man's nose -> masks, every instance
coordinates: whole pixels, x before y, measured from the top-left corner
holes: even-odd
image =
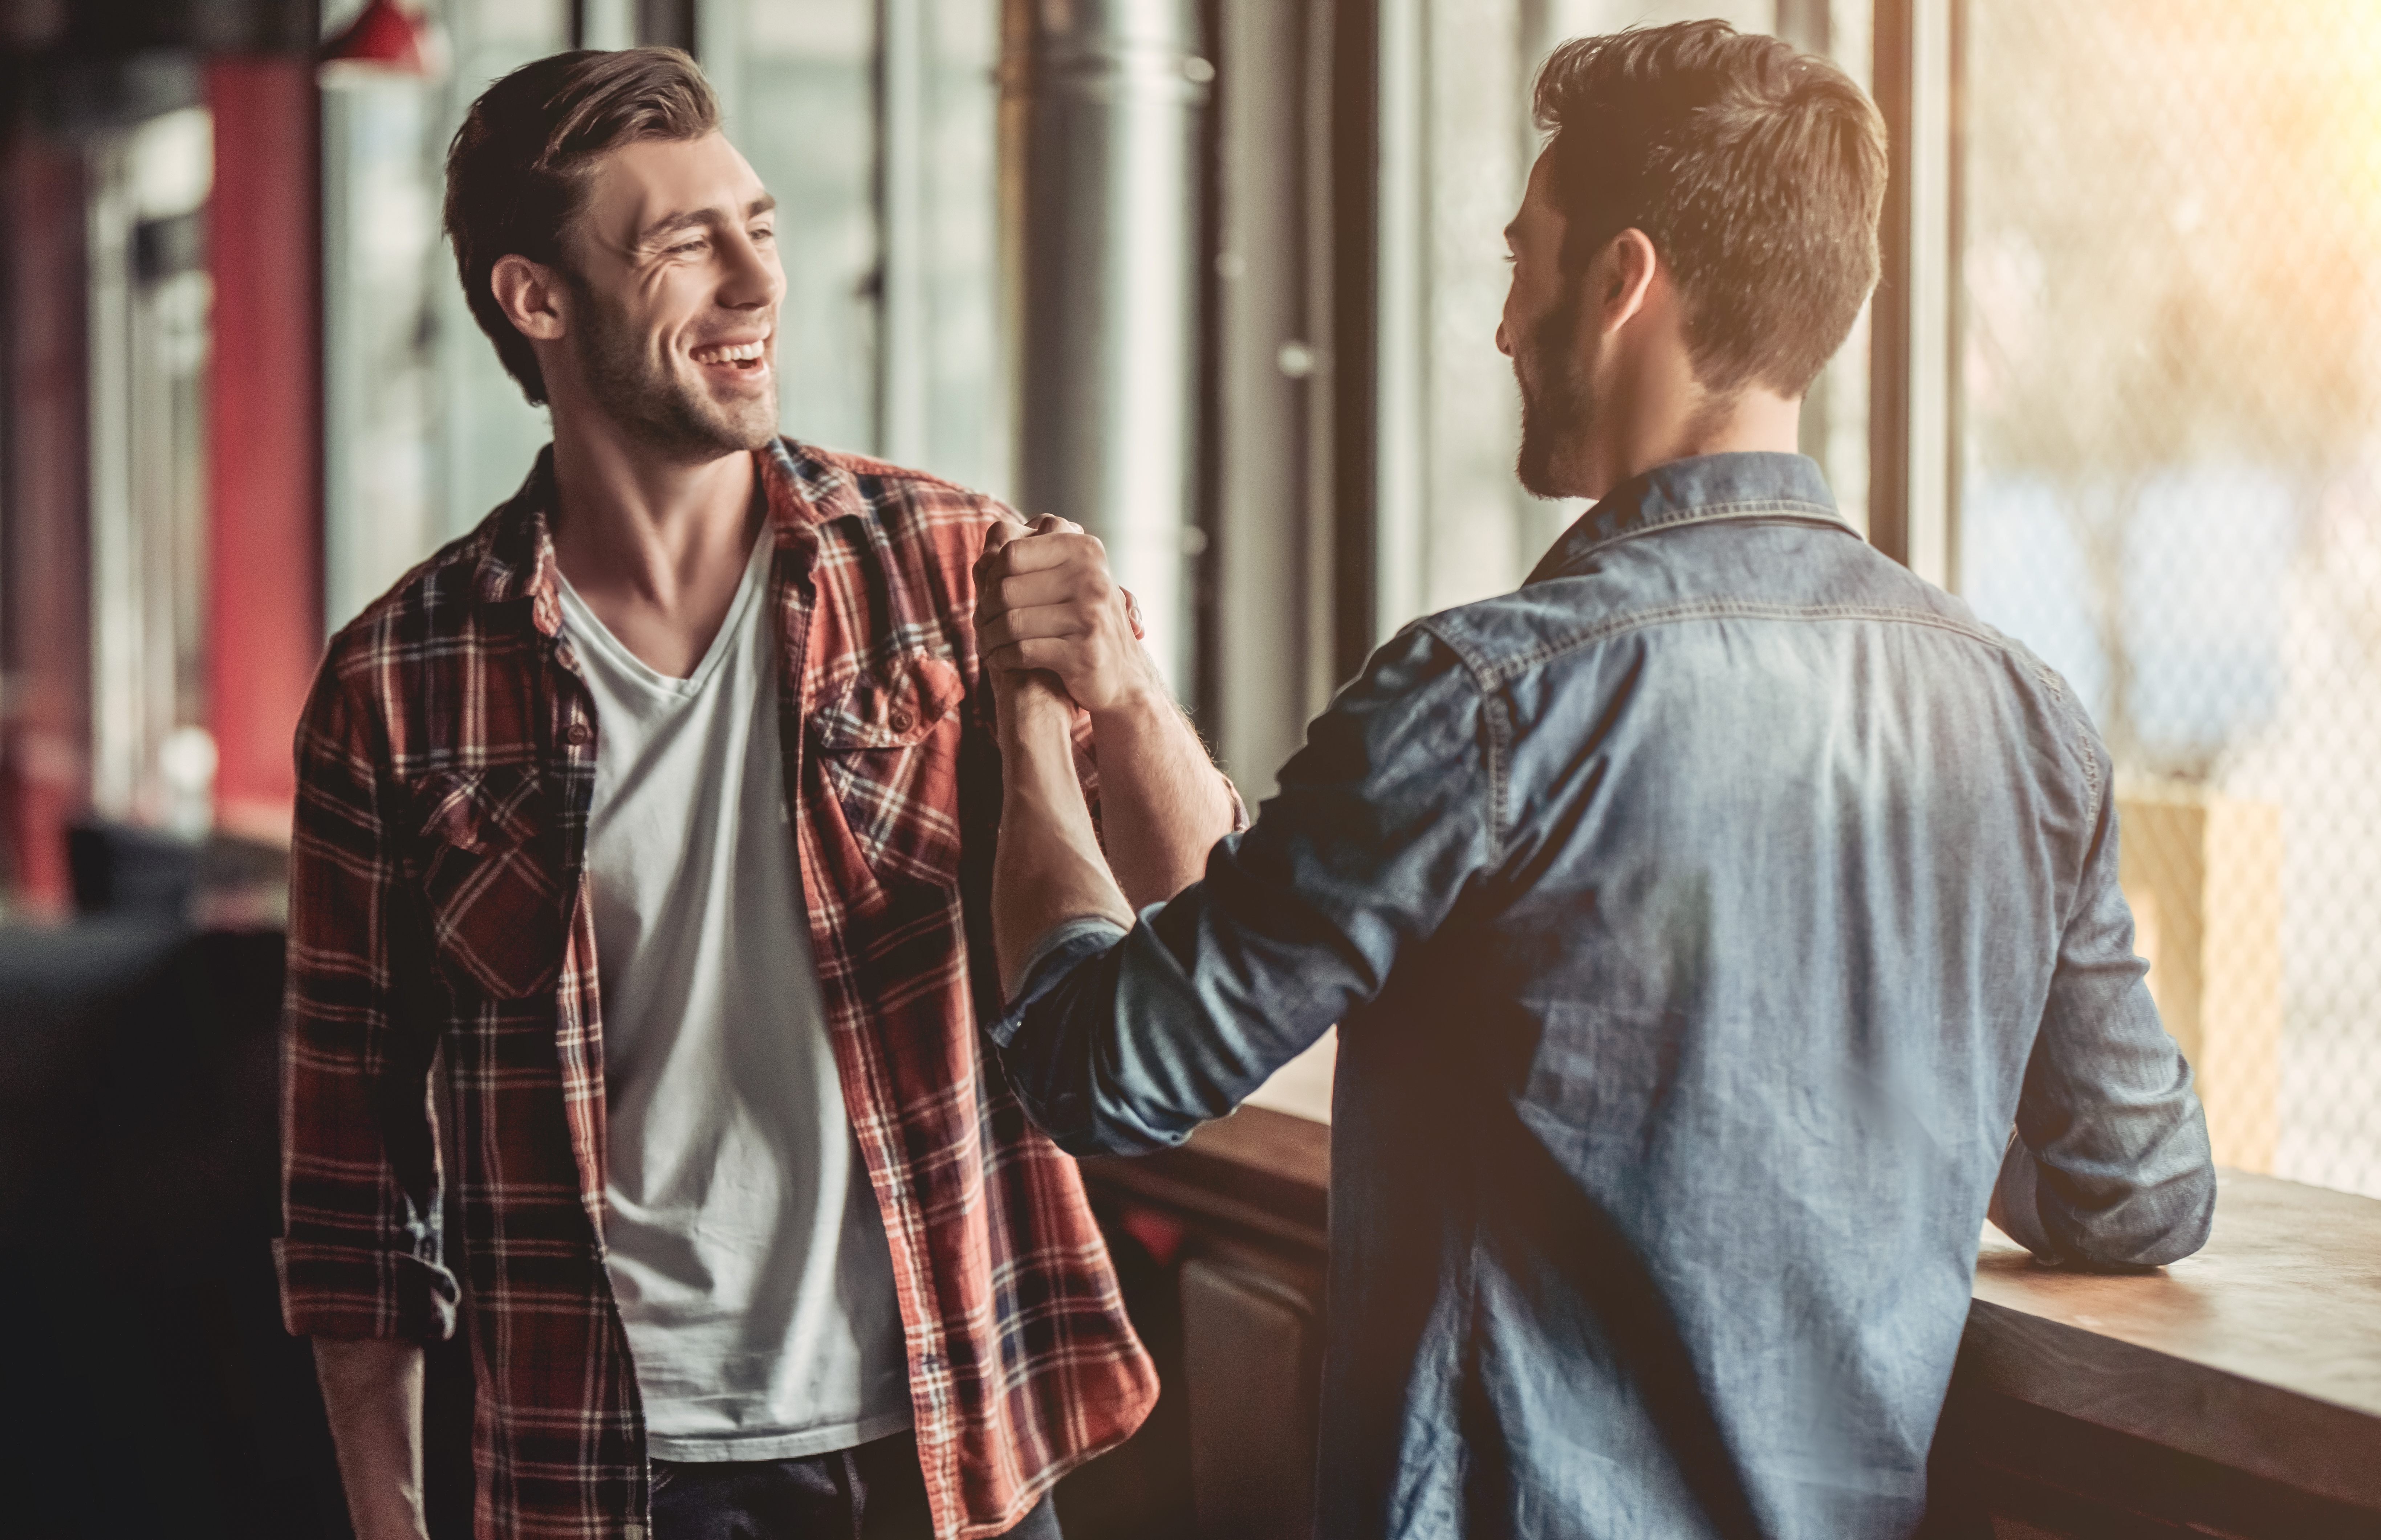
[[[1512,355],[1512,350],[1508,339],[1508,322],[1501,315],[1495,333],[1496,345],[1499,352],[1509,358]]]
[[[781,298],[784,284],[782,270],[751,236],[739,231],[728,242],[729,271],[721,297],[722,303],[732,309],[759,309],[773,306]]]

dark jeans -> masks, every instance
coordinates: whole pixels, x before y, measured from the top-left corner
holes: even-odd
[[[906,1432],[850,1449],[804,1458],[718,1463],[653,1461],[653,1533],[655,1540],[932,1540],[933,1530],[913,1436]],[[1053,1503],[1047,1496],[1007,1534],[1014,1540],[1063,1540]]]

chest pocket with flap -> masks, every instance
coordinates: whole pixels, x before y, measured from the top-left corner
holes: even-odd
[[[823,775],[866,863],[882,879],[903,877],[946,886],[957,881],[959,851],[957,767],[966,686],[958,668],[946,659],[922,654],[899,659],[813,706],[808,725]]]
[[[516,765],[472,770],[441,771],[425,779],[419,793],[421,887],[436,955],[449,970],[492,997],[519,1000],[550,989],[561,968],[567,916],[557,876],[560,856],[551,837],[553,811],[544,780],[534,766]]]

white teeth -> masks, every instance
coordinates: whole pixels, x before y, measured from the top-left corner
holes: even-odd
[[[765,341],[756,341],[748,344],[705,347],[694,350],[690,356],[698,362],[707,363],[757,360],[763,355]]]

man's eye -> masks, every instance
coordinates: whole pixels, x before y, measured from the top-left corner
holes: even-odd
[[[707,243],[699,239],[678,244],[667,249],[671,255],[686,255],[699,252],[704,249]]]
[[[766,243],[774,240],[774,228],[763,226],[751,231],[751,238],[756,243]]]

